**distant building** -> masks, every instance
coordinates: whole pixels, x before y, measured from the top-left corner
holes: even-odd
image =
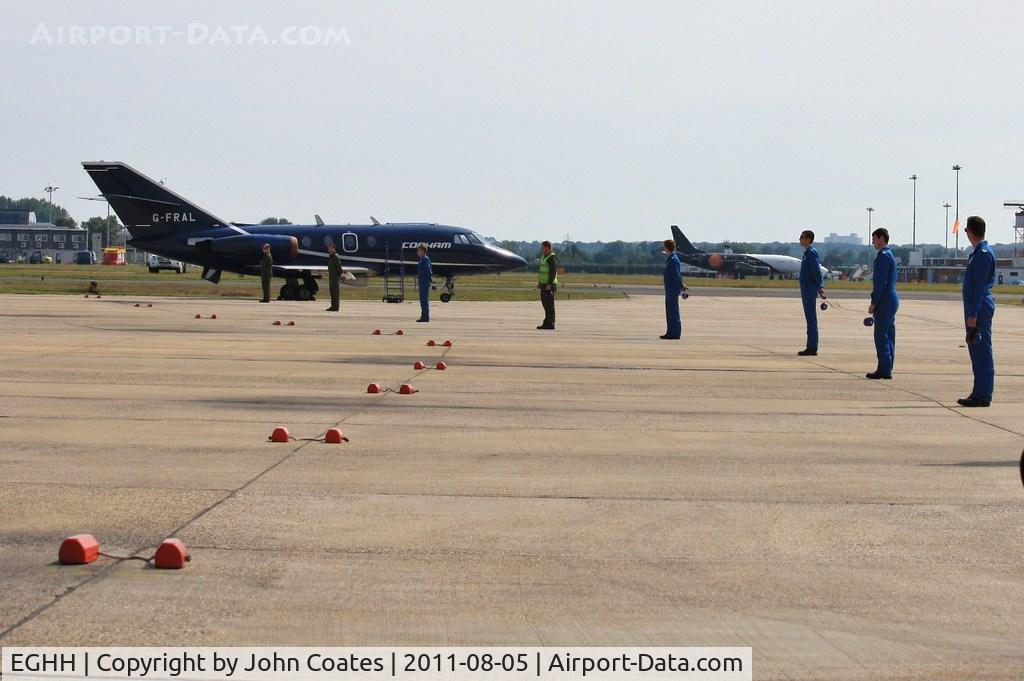
[[[961,283],[969,259],[965,257],[957,258],[923,258],[921,266],[901,267],[901,276],[913,281],[923,281],[929,283]],[[996,285],[1017,284],[1024,280],[1024,268],[1010,258],[996,258]]]
[[[51,256],[55,262],[69,263],[73,262],[75,253],[89,248],[87,231],[79,228],[59,227],[50,223],[38,223],[34,212],[22,210],[0,210],[0,261],[5,255],[7,260],[13,262],[23,256],[27,262],[34,251],[40,251],[43,256]]]
[[[34,224],[37,222],[35,213],[34,211],[24,210],[2,209],[0,212],[0,224],[7,224],[11,225],[24,224]]]
[[[862,241],[859,235],[852,233],[848,235],[840,235],[836,233],[831,233],[824,238],[824,244],[862,245]]]

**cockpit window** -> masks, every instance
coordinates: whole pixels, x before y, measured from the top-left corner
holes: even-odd
[[[465,234],[455,234],[453,238],[454,244],[459,245],[468,245],[469,241]]]
[[[467,236],[470,242],[474,245],[482,246],[483,242],[481,238],[476,234],[474,233],[469,233]]]

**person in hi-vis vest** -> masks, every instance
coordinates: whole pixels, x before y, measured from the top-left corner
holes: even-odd
[[[551,241],[543,241],[542,246],[542,252],[538,274],[538,287],[540,291],[540,297],[544,312],[544,321],[536,329],[555,330],[555,294],[558,283],[557,275],[558,259],[552,248]]]

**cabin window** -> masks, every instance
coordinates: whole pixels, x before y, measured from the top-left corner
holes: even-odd
[[[342,239],[343,250],[348,253],[355,252],[358,247],[358,236],[354,233],[344,233]]]
[[[372,248],[376,246],[376,237],[372,235],[369,235],[366,240],[366,242],[369,248]]]
[[[310,237],[308,236],[304,236],[301,241],[303,247],[308,249],[311,245],[312,241]]]
[[[333,238],[330,236],[325,236],[323,240],[323,241],[325,248],[329,247],[333,242]]]

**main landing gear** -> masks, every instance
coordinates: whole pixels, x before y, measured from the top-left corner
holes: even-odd
[[[447,303],[451,301],[455,294],[455,277],[451,276],[446,278],[444,285],[446,292],[441,294],[439,298],[442,303]]]
[[[279,300],[289,300],[310,301],[315,300],[319,287],[316,281],[309,272],[303,272],[301,281],[296,277],[287,277],[286,282],[280,290]]]

